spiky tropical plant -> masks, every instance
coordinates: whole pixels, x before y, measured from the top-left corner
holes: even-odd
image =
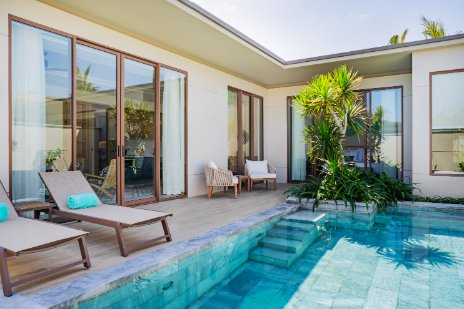
[[[406,28],[401,36],[401,37],[398,35],[394,35],[390,38],[389,43],[391,45],[401,44],[405,42],[406,36],[408,32],[408,28],[407,30]]]
[[[353,91],[360,83],[362,79],[356,72],[343,65],[333,70],[332,72],[314,77],[300,92],[293,100],[294,104],[293,106],[303,117],[317,116],[320,121],[325,121],[336,127],[338,131],[339,143],[339,148],[343,149],[344,143],[348,127],[356,133],[361,133],[366,127],[366,113],[364,105],[361,101],[360,93]],[[343,151],[339,151],[339,160],[343,161]],[[320,158],[324,160],[328,158]]]
[[[421,24],[423,28],[422,34],[424,35],[426,39],[438,38],[443,37],[447,34],[446,33],[444,29],[443,23],[439,20],[435,21],[431,19],[427,19],[426,17],[422,16],[421,17]]]
[[[311,125],[306,128],[304,134],[307,140],[312,145],[309,149],[308,154],[311,162],[324,161],[337,161],[343,154],[343,149],[340,145],[340,132],[333,122],[327,122],[329,121],[315,119]]]

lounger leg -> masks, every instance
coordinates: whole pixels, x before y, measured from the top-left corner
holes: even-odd
[[[268,180],[264,181],[266,182],[266,191],[268,188]]]
[[[249,191],[252,191],[253,187],[253,181],[251,178],[250,181]]]
[[[223,190],[224,190],[225,193],[227,191],[227,187],[225,185]]]
[[[165,219],[161,220],[161,221],[165,235],[166,235],[166,239],[168,242],[172,241],[172,239],[168,225],[166,219]]]
[[[87,245],[86,240],[84,235],[83,237],[82,237],[78,239],[81,255],[83,260],[85,260],[84,265],[86,268],[90,268],[91,266],[90,260],[87,249]]]
[[[235,185],[234,186],[235,199],[237,199],[237,190],[238,192],[237,184]]]
[[[4,248],[0,247],[0,272],[4,296],[8,297],[12,295],[12,290],[11,279],[9,275],[7,260],[6,250]]]
[[[115,227],[116,234],[120,250],[120,252],[123,257],[127,257],[128,256],[128,252],[127,252],[125,247],[124,245],[122,229],[120,225],[118,223],[117,227]]]
[[[276,180],[275,178],[274,180],[274,190],[276,190],[277,189]]]
[[[213,187],[212,186],[208,186],[208,198],[211,198],[213,191]]]

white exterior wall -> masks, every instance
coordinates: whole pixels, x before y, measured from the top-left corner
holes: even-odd
[[[413,63],[412,88],[413,94],[413,116],[412,120],[413,130],[413,182],[418,184],[421,191],[416,193],[426,196],[431,196],[464,197],[464,176],[430,176],[430,127],[429,118],[430,114],[429,103],[429,72],[458,69],[464,69],[464,46],[460,46],[417,52],[413,53],[412,57]]]
[[[278,171],[278,181],[283,183],[287,181],[287,115],[287,97],[296,95],[304,85],[281,88],[269,89],[264,111],[267,137],[265,135],[265,157],[271,163],[275,165]],[[404,139],[403,146],[404,172],[404,176],[411,178],[412,170],[412,131],[411,120],[412,106],[411,83],[411,74],[402,74],[398,75],[370,78],[364,79],[359,89],[367,89],[398,86],[403,86],[403,115],[404,131],[403,135]]]
[[[8,136],[9,125],[8,116],[8,13],[61,31],[63,31],[138,56],[184,70],[188,72],[188,170],[189,196],[193,196],[206,193],[204,174],[204,164],[211,159],[223,168],[227,168],[227,87],[232,86],[264,97],[265,105],[267,100],[265,88],[210,67],[180,56],[78,17],[33,0],[25,0],[5,1],[1,0],[0,5],[0,148],[0,179],[7,189],[9,170],[8,157],[9,153]]]

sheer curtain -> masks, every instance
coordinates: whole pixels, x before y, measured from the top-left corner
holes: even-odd
[[[42,34],[39,29],[13,22],[12,35],[12,115],[13,128],[12,132],[13,164],[13,190],[15,200],[42,200],[44,196],[44,191],[37,172],[45,171],[45,121],[46,117],[45,74],[44,52]]]
[[[292,163],[291,165],[292,169],[291,173],[292,177],[292,180],[304,180],[306,177],[306,159],[307,155],[306,150],[306,144],[304,144],[304,132],[306,121],[291,107],[292,139],[292,152],[291,150],[292,158],[291,156]]]
[[[178,195],[185,192],[184,169],[184,99],[185,101],[184,78],[183,74],[168,69],[162,68],[162,77],[164,82],[164,86],[162,98],[162,173],[163,179],[162,190],[162,194],[167,195]]]

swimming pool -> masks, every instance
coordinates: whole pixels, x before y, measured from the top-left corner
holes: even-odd
[[[464,213],[453,210],[440,210],[413,208],[392,208],[388,212],[377,214],[373,228],[367,231],[328,226],[319,238],[309,246],[302,256],[288,269],[248,260],[226,280],[200,298],[191,308],[390,308],[464,308]]]

